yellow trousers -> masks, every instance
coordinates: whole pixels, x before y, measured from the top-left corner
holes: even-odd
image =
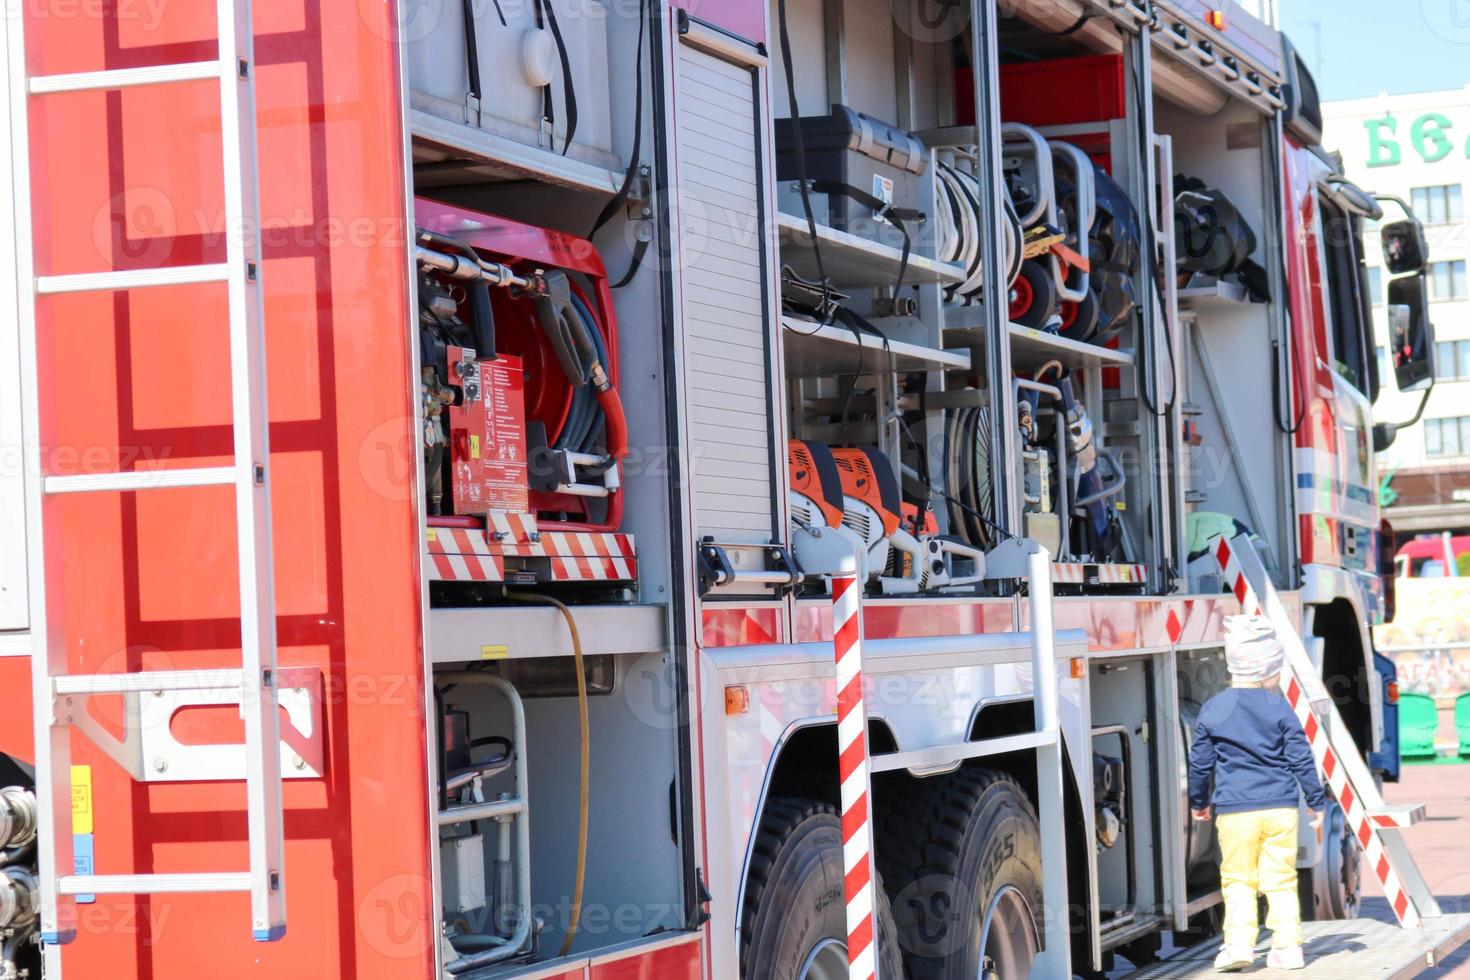
[[[1296,808],[1277,809],[1219,814],[1216,823],[1221,853],[1221,883],[1225,907],[1224,943],[1254,947],[1258,936],[1257,893],[1265,894],[1268,905],[1266,927],[1272,931],[1272,944],[1276,949],[1301,944],[1301,918],[1297,886],[1298,812]]]

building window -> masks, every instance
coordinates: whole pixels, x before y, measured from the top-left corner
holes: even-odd
[[[1463,380],[1470,379],[1470,340],[1459,340],[1455,341],[1441,341],[1436,343],[1436,378],[1443,380]]]
[[[1470,450],[1470,416],[1463,416],[1455,418],[1433,419],[1424,421],[1426,454],[1432,457],[1458,456]]]
[[[1372,306],[1381,306],[1384,302],[1384,295],[1382,283],[1382,268],[1377,266],[1367,268],[1367,277],[1369,297]]]
[[[1429,266],[1430,291],[1432,300],[1447,300],[1462,299],[1466,297],[1466,262],[1462,260],[1432,262]]]
[[[1457,222],[1463,219],[1462,196],[1462,189],[1460,184],[1414,187],[1411,192],[1411,203],[1416,216],[1426,224],[1430,225]]]

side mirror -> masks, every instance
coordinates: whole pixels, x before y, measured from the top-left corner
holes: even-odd
[[[1398,433],[1398,426],[1388,423],[1376,423],[1373,428],[1373,450],[1375,454],[1384,452],[1394,444]]]
[[[1400,391],[1409,392],[1431,387],[1435,381],[1434,356],[1435,347],[1433,327],[1429,320],[1427,279],[1422,272],[1417,275],[1391,279],[1388,285],[1387,307],[1389,332],[1396,384]]]
[[[1384,224],[1379,231],[1385,266],[1391,276],[1420,273],[1426,268],[1428,257],[1428,248],[1423,227],[1417,219],[1412,217]]]

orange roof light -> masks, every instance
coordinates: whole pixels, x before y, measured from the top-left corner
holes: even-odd
[[[1208,12],[1205,19],[1207,24],[1211,27],[1222,32],[1227,28],[1225,11],[1216,9]]]

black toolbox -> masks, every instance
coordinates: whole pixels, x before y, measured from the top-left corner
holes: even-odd
[[[896,210],[920,211],[921,177],[927,167],[928,151],[916,138],[904,130],[841,105],[834,105],[829,116],[802,116],[800,130],[805,153],[805,168],[815,221],[848,233],[900,249],[904,235],[873,206],[838,190],[846,187],[878,199]],[[777,206],[782,212],[805,217],[797,180],[795,128],[791,119],[775,120],[776,166],[778,183]],[[920,230],[915,219],[903,221],[916,244]]]

